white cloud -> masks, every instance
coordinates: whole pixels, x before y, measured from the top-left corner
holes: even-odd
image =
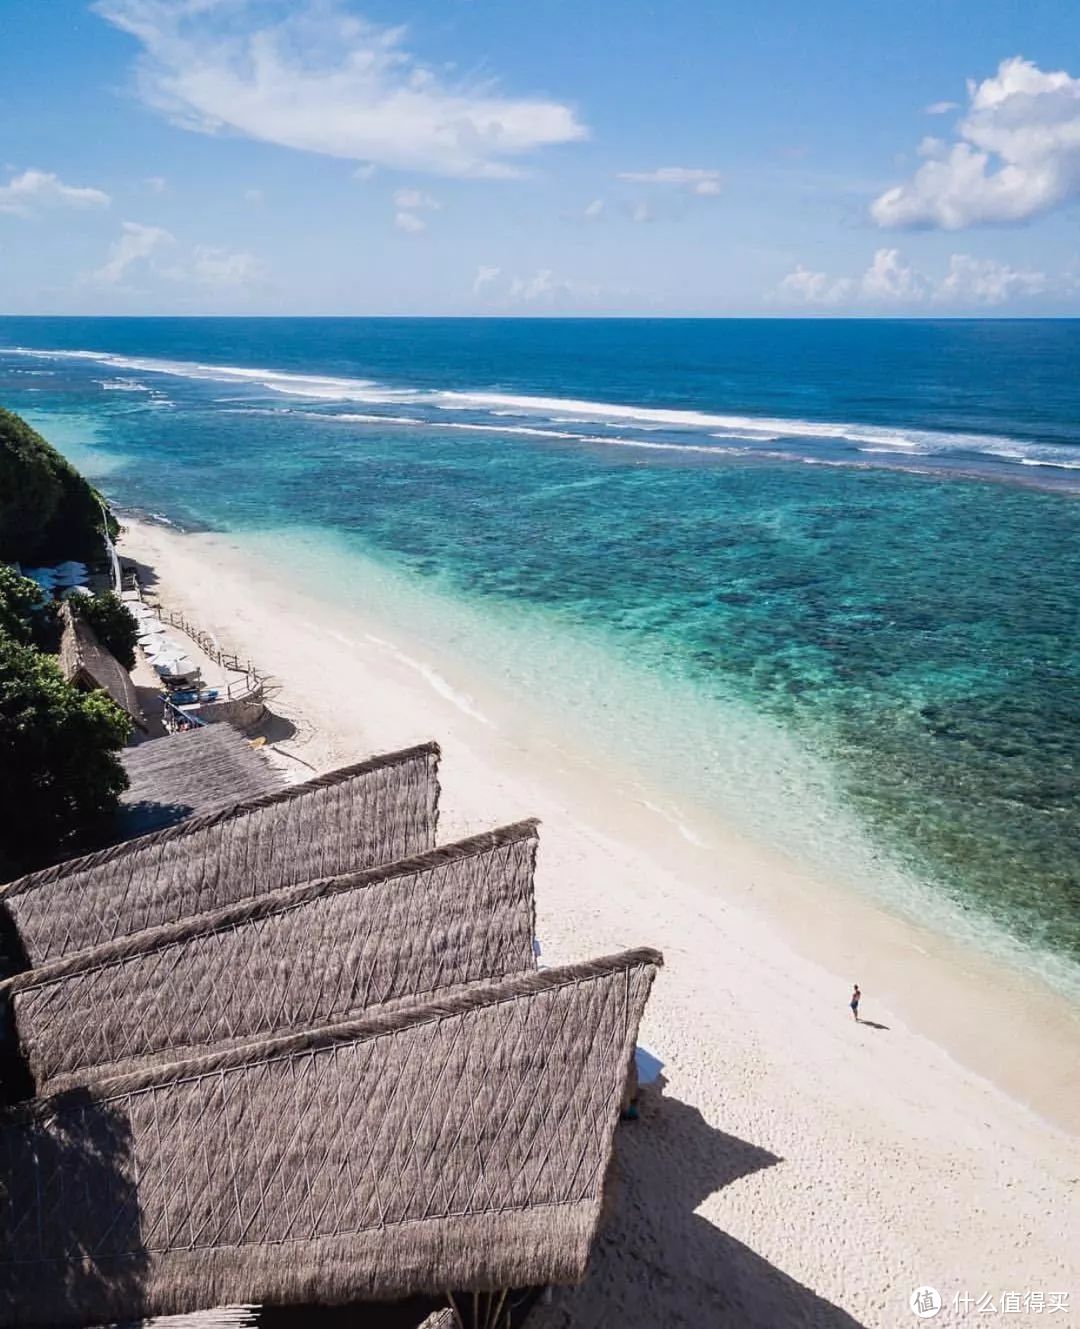
[[[86,278],[92,283],[118,287],[137,270],[160,282],[211,289],[237,291],[261,283],[265,275],[262,263],[251,253],[231,251],[221,247],[197,244],[189,249],[181,248],[175,236],[164,228],[132,222],[123,222],[119,238],[111,245],[106,262]]]
[[[498,279],[501,274],[501,268],[497,266],[480,265],[477,269],[472,288],[474,294],[478,293]]]
[[[123,222],[120,238],[111,246],[106,263],[92,274],[92,279],[100,283],[112,285],[118,284],[128,273],[131,268],[148,260],[163,249],[175,243],[175,237],[163,228],[131,222]]]
[[[655,221],[655,214],[651,208],[647,201],[641,200],[632,205],[630,209],[630,220],[636,224],[647,224]]]
[[[248,252],[231,252],[221,248],[202,246],[196,246],[193,251],[191,273],[195,281],[202,285],[217,288],[227,287],[231,288],[246,287],[261,281],[265,275],[261,262]]]
[[[41,208],[56,206],[84,209],[109,206],[111,200],[108,194],[96,188],[70,186],[63,183],[55,173],[29,169],[13,177],[6,186],[0,186],[0,211],[26,216]]]
[[[950,145],[938,145],[910,179],[878,196],[870,210],[879,227],[930,227],[952,230],[978,225],[1019,222],[1034,217],[1080,194],[1080,81],[1063,71],[1046,73],[1031,62],[1018,57],[1002,61],[996,74],[980,83],[968,82],[969,107],[958,127],[958,139]]]
[[[934,297],[943,302],[953,301],[986,305],[997,305],[1015,297],[1039,295],[1047,291],[1050,283],[1045,273],[1029,270],[1019,270],[992,259],[979,259],[963,254],[953,254],[948,273],[937,289]]]
[[[379,26],[354,16],[337,0],[299,0],[287,14],[265,0],[96,0],[96,12],[140,41],[142,49],[136,71],[142,99],[184,128],[209,134],[228,129],[261,141],[377,165],[455,176],[508,176],[520,173],[512,161],[541,147],[582,139],[587,132],[570,107],[552,100],[503,96],[491,82],[446,82],[403,47],[404,29]]]
[[[146,178],[143,183],[152,192],[156,194],[161,194],[165,192],[167,188],[167,180],[161,176],[152,176]]]
[[[603,214],[605,207],[604,199],[596,198],[589,203],[585,208],[582,215],[586,221],[598,221]]]
[[[410,234],[418,234],[424,232],[427,228],[426,222],[414,213],[407,211],[398,211],[395,215],[395,228]]]
[[[518,299],[528,302],[549,298],[560,289],[566,288],[567,284],[558,282],[551,269],[541,269],[528,278],[513,278],[509,292],[511,299]]]
[[[440,202],[419,190],[408,188],[396,190],[393,197],[394,204],[397,208],[415,211],[424,209],[431,210],[438,210],[442,206]]]
[[[883,248],[877,250],[870,265],[860,279],[859,288],[861,295],[872,302],[898,303],[913,303],[923,300],[927,296],[928,282],[910,264],[903,260],[898,250]]]
[[[680,187],[700,196],[717,196],[721,191],[721,179],[719,171],[699,168],[671,167],[663,167],[648,171],[626,172],[618,173],[618,178],[632,183],[667,185]]]
[[[487,306],[504,307],[517,305],[542,306],[568,306],[593,303],[604,294],[603,288],[596,284],[557,275],[553,269],[545,267],[525,276],[513,276],[494,266],[480,266],[473,283],[473,294],[482,295]]]
[[[912,307],[929,303],[969,307],[998,305],[1010,300],[1047,294],[1054,285],[1043,272],[1015,268],[993,259],[981,259],[965,254],[952,254],[946,274],[939,281],[913,267],[896,249],[882,248],[876,251],[868,268],[858,277],[835,277],[798,266],[781,280],[775,295],[783,303],[828,307],[840,305],[881,307],[887,305]]]
[[[820,305],[835,305],[846,299],[855,285],[847,278],[830,278],[826,273],[807,269],[799,264],[794,270],[786,275],[779,284],[778,294],[782,300],[798,303]]]
[[[959,103],[948,100],[940,100],[929,104],[925,109],[926,114],[935,115],[943,115],[959,109]]]

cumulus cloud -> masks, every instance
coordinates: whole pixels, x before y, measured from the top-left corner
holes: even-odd
[[[836,277],[798,265],[780,281],[775,296],[781,303],[821,306],[915,306],[927,304],[973,306],[994,306],[1018,298],[1037,296],[1051,291],[1055,284],[1042,272],[1016,268],[994,259],[983,259],[964,254],[952,254],[945,275],[937,280],[913,267],[896,249],[880,248],[862,275]]]
[[[288,13],[266,0],[96,0],[96,12],[141,43],[136,85],[144,101],[184,128],[208,134],[228,130],[262,141],[365,163],[450,176],[510,176],[520,173],[513,160],[540,148],[585,138],[587,132],[570,107],[552,100],[504,96],[491,82],[449,81],[429,69],[404,47],[404,29],[381,26],[352,15],[338,0],[299,0]]]
[[[1002,61],[995,76],[968,84],[969,105],[951,145],[933,139],[922,146],[926,159],[910,179],[882,193],[871,205],[871,217],[880,227],[960,229],[970,226],[1019,222],[1038,215],[1080,195],[1080,81],[1063,71],[1045,72],[1028,60],[1018,57]]]
[[[111,201],[108,194],[96,188],[65,185],[56,174],[35,169],[29,169],[14,177],[5,185],[0,187],[0,211],[28,217],[37,210],[49,207],[68,207],[80,209],[106,207]]]
[[[925,109],[926,113],[932,115],[943,115],[959,109],[959,103],[948,100],[940,100],[929,104]]]
[[[1046,274],[1038,271],[1018,269],[992,259],[979,259],[963,254],[953,254],[950,260],[949,271],[936,291],[936,298],[945,302],[952,301],[989,305],[996,305],[1018,296],[1030,296],[1042,294],[1049,289],[1050,284]]]
[[[424,232],[427,228],[426,222],[416,214],[408,211],[399,210],[395,215],[394,223],[396,228],[408,234],[418,234]]]
[[[209,245],[197,244],[189,248],[182,246],[171,232],[161,227],[127,221],[122,223],[120,236],[110,247],[106,262],[84,279],[94,284],[118,287],[135,274],[168,284],[235,292],[261,283],[265,275],[262,263],[252,254]]]
[[[589,203],[583,210],[583,218],[587,221],[595,221],[600,219],[603,214],[605,207],[604,199],[596,198]]]
[[[883,249],[876,250],[870,265],[861,277],[859,288],[862,295],[869,301],[911,303],[924,299],[928,292],[928,284],[925,278],[903,259],[897,249]]]
[[[398,189],[394,194],[393,200],[396,207],[413,211],[425,209],[430,210],[437,210],[441,208],[441,203],[432,197],[419,190],[410,188]]]
[[[165,248],[175,243],[175,237],[163,228],[124,221],[122,225],[120,238],[112,244],[106,263],[92,274],[92,279],[103,284],[115,285],[121,282],[132,268],[145,262]]]
[[[498,279],[501,273],[501,268],[497,266],[481,265],[477,269],[472,288],[474,294],[478,293]]]
[[[191,266],[191,273],[195,281],[201,285],[216,288],[234,288],[247,287],[261,282],[264,276],[263,264],[254,256],[246,251],[232,252],[225,249],[200,245],[194,247]]]
[[[632,183],[664,185],[679,187],[699,196],[717,196],[721,191],[721,177],[718,171],[700,168],[672,167],[663,167],[648,171],[618,172],[618,178]]]
[[[846,278],[832,278],[824,272],[810,270],[798,264],[795,269],[784,277],[779,284],[777,293],[781,299],[788,302],[817,305],[835,305],[847,299],[855,284]]]
[[[528,275],[512,275],[495,266],[481,266],[477,270],[472,289],[474,294],[483,296],[487,305],[498,307],[521,306],[563,306],[594,302],[603,295],[603,288],[596,284],[558,275],[551,267],[540,268]]]

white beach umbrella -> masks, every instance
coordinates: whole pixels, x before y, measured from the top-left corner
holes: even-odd
[[[154,660],[153,667],[162,678],[171,679],[182,679],[197,673],[197,666],[187,657],[182,655],[176,656],[161,653]]]

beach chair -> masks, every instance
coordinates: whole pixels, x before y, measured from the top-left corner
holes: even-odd
[[[0,1115],[0,1149],[7,1185],[0,1189],[0,1329],[77,1326],[233,1304],[340,1304],[433,1294],[501,1296],[505,1289],[580,1281],[601,1219],[617,1118],[641,1015],[661,957],[642,949],[584,964],[503,979],[435,1000],[107,1078],[90,1087],[20,1105]]]
[[[426,999],[439,992],[533,970],[535,822],[529,821],[471,838],[386,867],[286,888],[222,910],[139,933],[23,973],[0,984],[0,1080],[7,1100],[64,1089],[128,1069],[141,1059],[176,1060],[215,1046],[346,1019],[371,1007]]]

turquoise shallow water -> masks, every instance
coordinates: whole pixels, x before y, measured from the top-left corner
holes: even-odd
[[[1076,325],[561,324],[424,324],[295,320],[264,324],[155,320],[92,323],[0,320],[0,401],[26,413],[118,501],[184,523],[245,533],[284,532],[279,556],[312,557],[348,598],[374,566],[428,598],[414,612],[441,613],[461,652],[482,651],[511,687],[542,694],[699,802],[916,913],[940,903],[934,923],[1005,932],[1066,985],[1080,970],[1080,880],[1076,860],[1080,741],[1080,509],[1070,487],[1080,472],[1079,330]],[[49,349],[91,351],[91,356],[25,354]]]

